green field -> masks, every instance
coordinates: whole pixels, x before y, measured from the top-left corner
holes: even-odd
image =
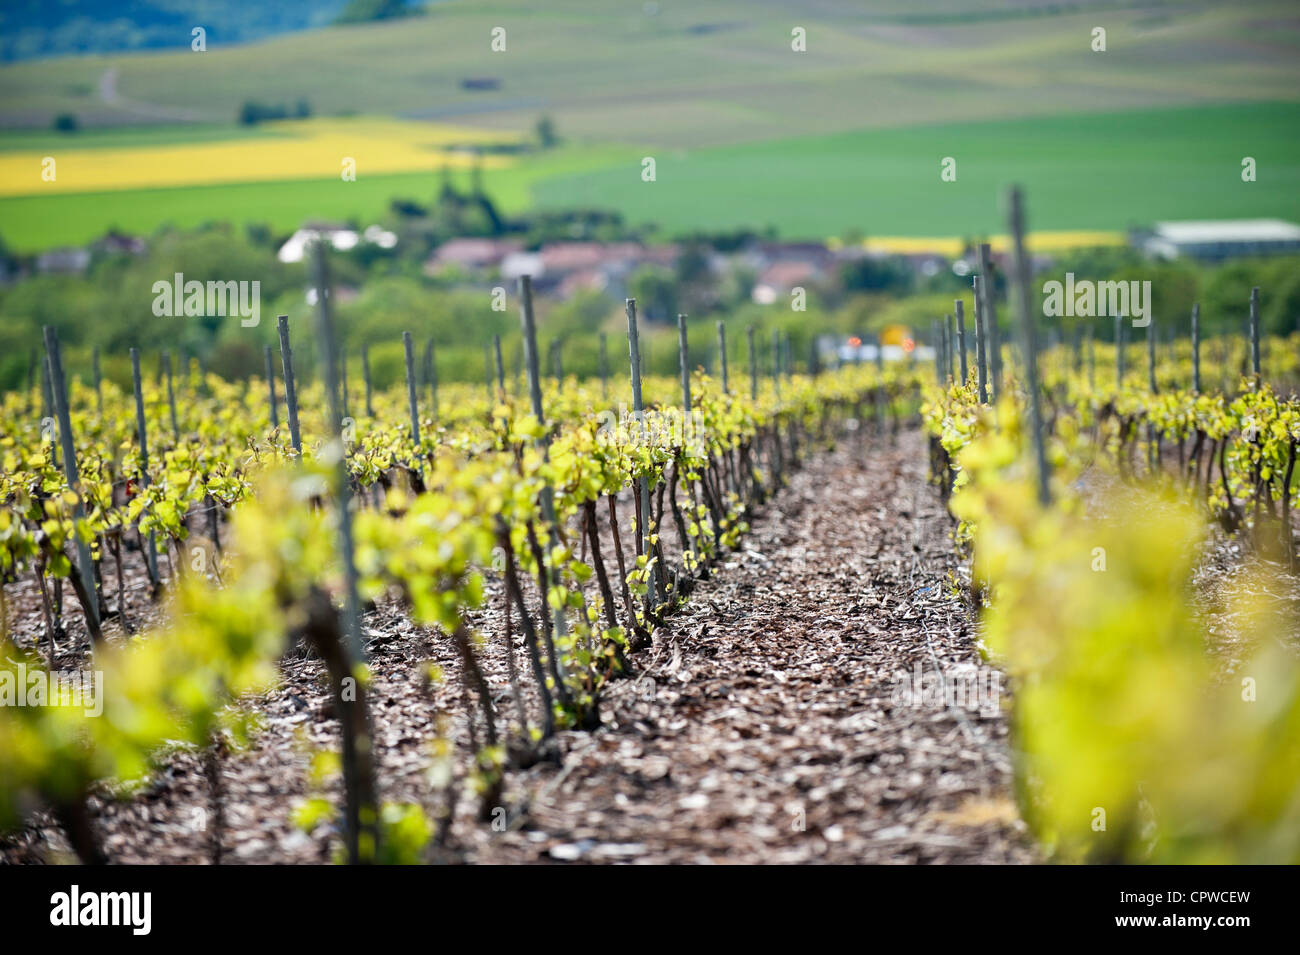
[[[997,232],[1006,221],[1000,198],[1013,181],[1026,187],[1035,228],[1117,230],[1161,219],[1300,216],[1300,103],[1187,108],[888,129],[671,153],[657,157],[657,182],[640,182],[639,167],[606,169],[595,173],[544,178],[537,183],[536,200],[540,205],[594,205],[618,208],[632,221],[657,221],[674,230],[773,225],[784,235],[822,238],[851,228],[877,235],[942,236]],[[1243,183],[1241,161],[1245,155],[1257,160],[1257,182]],[[941,158],[957,159],[957,181],[940,181]]]
[[[484,175],[485,186],[510,213],[533,207],[601,207],[621,210],[631,222],[657,222],[670,234],[697,229],[771,225],[789,237],[822,238],[854,229],[870,235],[967,236],[997,231],[1004,219],[999,203],[1004,187],[1015,180],[1027,187],[1034,228],[1118,230],[1164,218],[1300,217],[1300,104],[1283,103],[1154,110],[1037,119],[899,128],[658,153],[656,182],[641,181],[641,151],[612,146],[568,147]],[[384,215],[393,196],[428,201],[441,180],[431,173],[361,178],[353,184],[333,179],[0,199],[0,234],[11,247],[26,250],[85,242],[112,228],[146,234],[164,222],[189,227],[212,219],[264,223],[285,232],[312,218],[371,221]],[[1241,157],[1254,156],[1259,167],[1256,183],[1241,182]],[[940,181],[940,160],[947,155],[957,159],[957,181]]]

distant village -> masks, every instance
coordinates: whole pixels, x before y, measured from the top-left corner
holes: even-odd
[[[521,275],[531,275],[536,294],[564,300],[582,291],[598,292],[618,301],[629,296],[633,277],[644,268],[673,273],[686,247],[680,242],[646,244],[636,241],[554,240],[529,248],[523,239],[508,236],[451,238],[438,244],[422,262],[423,275],[452,284],[479,285],[511,284]],[[974,271],[974,246],[955,257],[935,251],[887,252],[872,248],[870,242],[789,242],[755,239],[726,251],[697,242],[690,244],[699,266],[717,278],[729,275],[744,280],[750,301],[763,306],[785,301],[797,290],[844,283],[845,266],[888,264],[893,274],[928,280],[949,270],[960,278]],[[1166,222],[1128,233],[1129,248],[1151,259],[1217,262],[1239,257],[1300,253],[1300,226],[1276,219]],[[28,259],[0,259],[0,284],[32,274],[84,275],[97,256],[145,254],[147,239],[112,231],[88,246],[48,250]],[[277,244],[277,260],[288,265],[302,262],[311,239],[320,234],[341,254],[364,248],[397,254],[399,234],[376,224],[362,229],[335,223],[310,223]],[[1035,255],[1035,267],[1049,267],[1053,259]]]

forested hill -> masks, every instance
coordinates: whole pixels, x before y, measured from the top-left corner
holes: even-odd
[[[419,6],[402,0],[279,0],[273,3],[250,3],[243,0],[33,0],[7,0],[0,8],[0,60],[9,61],[58,55],[188,47],[193,27],[204,27],[209,42],[231,43],[246,42],[277,34],[327,25],[342,19],[351,22],[386,18]]]

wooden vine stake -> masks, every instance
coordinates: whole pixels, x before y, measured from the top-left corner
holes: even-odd
[[[683,414],[682,427],[682,456],[673,466],[679,470],[685,459],[686,447],[690,438],[692,401],[690,375],[689,351],[687,329],[687,315],[679,313],[677,317],[679,362]],[[682,533],[683,525],[679,522],[680,547],[684,562],[686,553],[691,549],[686,534]],[[674,594],[680,589],[680,582],[674,584]],[[687,573],[683,562],[682,574]],[[673,486],[674,496],[677,489]]]
[[[779,329],[773,328],[772,333],[772,377],[777,400],[780,401],[780,382],[782,350],[783,352],[781,334]]]
[[[55,414],[52,389],[52,376],[48,356],[41,359],[42,391],[42,417],[53,420]]]
[[[985,296],[985,284],[983,275],[976,275],[973,280],[974,296],[973,300],[974,310],[973,321],[976,344],[976,372],[978,399],[981,404],[987,404],[989,400],[989,339],[986,310],[984,306]],[[957,301],[958,311],[958,320],[962,322],[962,303]]]
[[[1025,378],[1030,415],[1030,428],[1034,446],[1038,477],[1038,494],[1041,505],[1048,506],[1051,502],[1050,479],[1046,456],[1038,370],[1037,331],[1030,304],[1030,263],[1024,245],[1024,215],[1021,192],[1018,187],[1013,187],[1010,194],[1010,229],[1013,241],[1015,278],[1024,356]]]
[[[944,316],[943,338],[945,353],[945,369],[949,385],[958,381],[959,361],[957,354],[958,349],[956,339],[956,331],[954,315],[950,313]]]
[[[419,453],[420,439],[418,401],[414,364],[413,340],[410,331],[403,331],[403,340],[409,414],[412,444],[417,460],[421,457]]]
[[[1158,394],[1158,388],[1155,370],[1155,337],[1156,327],[1154,319],[1148,318],[1148,323],[1145,328],[1148,378],[1148,387],[1152,395]],[[1149,418],[1146,424],[1146,430],[1148,450],[1148,465],[1152,474],[1158,470],[1159,464],[1159,439],[1156,424]]]
[[[139,350],[133,347],[130,351],[132,367],[137,427],[139,443],[140,479],[141,490],[149,485],[148,464],[148,443],[139,356]],[[153,593],[158,594],[159,582],[156,547],[154,535],[151,531],[145,545],[146,567]]]
[[[363,344],[361,350],[362,368],[365,396],[365,411],[367,416],[373,418],[374,414],[372,403],[372,387],[371,372],[368,351],[368,345]]]
[[[1261,377],[1261,367],[1259,321],[1259,287],[1253,287],[1250,294],[1249,311],[1249,333],[1251,368],[1256,387],[1258,387]]]
[[[94,346],[92,353],[92,372],[97,404],[97,412],[102,418],[103,410],[102,381],[100,367],[100,354],[98,346]]]
[[[500,336],[494,334],[492,343],[494,355],[498,398],[499,401],[504,401],[505,397],[505,373]]]
[[[301,457],[302,447],[292,354],[291,350],[287,315],[280,315],[277,319],[280,344],[288,421],[292,446],[296,454]]]
[[[678,314],[677,318],[679,353],[679,363],[682,394],[684,422],[689,418],[691,409],[691,393],[689,359],[687,328],[686,324],[687,316],[683,314]]]
[[[544,426],[546,420],[542,398],[540,372],[537,350],[537,341],[530,275],[521,275],[520,280],[521,318],[531,406],[538,423]],[[551,485],[547,484],[541,490],[539,496],[543,519],[547,522],[556,541],[561,540]],[[567,699],[567,692],[562,684],[565,674],[564,662],[549,644],[547,648],[552,657],[552,666],[558,682],[557,690],[562,699]],[[567,620],[563,605],[557,607],[551,606],[554,632],[561,639],[567,634]],[[549,432],[541,438],[540,449],[544,460],[548,458]],[[552,587],[560,585],[559,572],[552,566],[550,573]],[[547,595],[543,595],[546,605],[551,605]]]
[[[633,416],[638,428],[638,440],[645,440],[647,436],[644,415],[642,388],[642,370],[640,344],[635,299],[630,298],[625,301],[628,329],[630,372],[633,397]],[[636,477],[634,490],[640,503],[638,518],[638,540],[640,553],[645,555],[647,562],[653,559],[650,486],[648,476]],[[663,596],[662,567],[655,576],[657,595],[662,602]],[[647,592],[647,605],[651,601]]]
[[[162,354],[162,363],[165,376],[174,444],[179,444],[179,433],[178,420],[173,382],[173,370],[171,356],[169,351],[164,350]]]
[[[725,323],[718,319],[716,326],[722,388],[724,395],[730,395]]]
[[[966,383],[968,378],[968,364],[964,309],[959,307],[955,307],[955,342],[960,376],[959,381],[963,387]],[[976,301],[978,309],[978,296]]]
[[[978,250],[978,268],[980,280],[980,300],[977,310],[977,320],[985,340],[984,350],[986,354],[988,389],[993,402],[997,402],[1000,396],[1003,377],[1000,331],[997,323],[995,297],[996,286],[992,272],[991,249],[989,243],[981,243]]]
[[[319,238],[314,242],[313,279],[317,292],[317,324],[328,410],[328,444],[325,456],[334,459],[334,479],[341,563],[344,571],[344,602],[340,648],[345,655],[344,666],[329,666],[343,742],[342,766],[345,784],[347,819],[344,833],[349,860],[353,864],[372,862],[378,843],[378,813],[365,688],[355,676],[350,686],[345,683],[366,659],[361,639],[360,609],[350,506],[350,487],[342,428],[342,412],[330,307],[328,268],[324,241]],[[333,654],[327,638],[320,640],[328,666]]]
[[[563,379],[562,344],[562,340],[557,338],[551,340],[548,347],[550,361],[553,377],[558,390],[562,385]]]
[[[1201,338],[1200,331],[1200,303],[1193,303],[1191,317],[1191,333],[1193,365],[1192,369],[1193,377],[1192,387],[1194,393],[1199,394],[1201,390],[1200,357]]]
[[[333,335],[329,293],[329,280],[325,241],[319,238],[314,244],[314,281],[317,291],[317,327],[324,373],[328,412],[328,432],[331,440],[330,455],[337,458],[335,469],[336,493],[339,518],[340,555],[343,563],[345,592],[344,627],[347,648],[354,662],[363,662],[365,658],[361,638],[357,572],[355,567],[353,536],[350,509],[350,488],[342,430],[343,410],[340,404],[337,370],[338,360]]]
[[[602,397],[603,401],[608,399],[608,371],[607,348],[607,334],[602,330],[598,335],[598,370],[601,381]]]
[[[759,375],[755,336],[755,327],[751,324],[746,328],[748,351],[748,359],[751,387],[751,401],[756,401],[758,397],[758,387]]]
[[[1125,374],[1124,329],[1123,318],[1116,315],[1115,322],[1116,373],[1116,390],[1122,390]]]
[[[77,497],[73,508],[74,520],[80,522],[86,517],[72,430],[66,383],[56,332],[52,326],[44,326],[44,340],[50,371],[54,412],[57,418],[65,478],[69,487]],[[99,610],[94,571],[89,545],[77,534],[76,541],[81,589],[78,595],[86,616],[88,630],[95,643],[102,639],[99,623]]]
[[[341,413],[342,419],[349,419],[351,416],[349,398],[347,367],[347,356],[345,347],[340,343],[336,348],[337,356],[338,380],[338,387],[341,397]]]
[[[1145,330],[1146,334],[1148,381],[1148,387],[1152,394],[1158,394],[1158,387],[1156,373],[1156,346],[1155,339],[1156,325],[1154,319],[1149,319]]]

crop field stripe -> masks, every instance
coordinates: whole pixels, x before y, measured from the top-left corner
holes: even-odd
[[[858,228],[889,251],[911,251],[900,239],[977,235],[1001,230],[997,205],[987,199],[1015,177],[1034,193],[1036,230],[1080,233],[1081,242],[1063,240],[1060,246],[1114,244],[1119,229],[1160,219],[1262,216],[1300,219],[1300,102],[1178,108],[881,130],[656,155],[658,179],[650,184],[639,177],[642,151],[626,146],[573,145],[516,159],[509,168],[484,169],[484,186],[507,214],[532,208],[599,207],[617,209],[631,222],[658,222],[666,231],[774,225],[783,236],[820,239]],[[437,190],[441,173],[430,151],[427,173],[369,174],[360,163],[357,181],[344,183],[337,177],[211,186],[0,198],[0,234],[10,246],[22,252],[88,241],[112,227],[146,235],[165,221],[184,227],[220,218],[289,230],[312,218],[378,218],[396,197],[427,201]],[[1241,154],[1246,148],[1259,165],[1258,182],[1241,182]],[[957,160],[957,181],[940,181],[940,161],[947,155]]]
[[[382,175],[368,174],[360,166],[356,182],[343,182],[337,172],[326,178],[56,194],[0,197],[0,234],[9,248],[23,253],[93,241],[111,228],[147,236],[164,223],[184,229],[219,220],[236,224],[263,223],[278,231],[290,232],[311,219],[374,221],[386,214],[393,198],[429,203],[438,192],[444,174],[430,158],[427,172],[408,172]],[[545,176],[607,166],[619,157],[632,164],[640,154],[622,147],[566,148],[508,168],[483,170],[484,187],[499,208],[510,215],[532,207],[534,183]],[[458,189],[468,186],[469,171],[460,168],[451,172]]]

